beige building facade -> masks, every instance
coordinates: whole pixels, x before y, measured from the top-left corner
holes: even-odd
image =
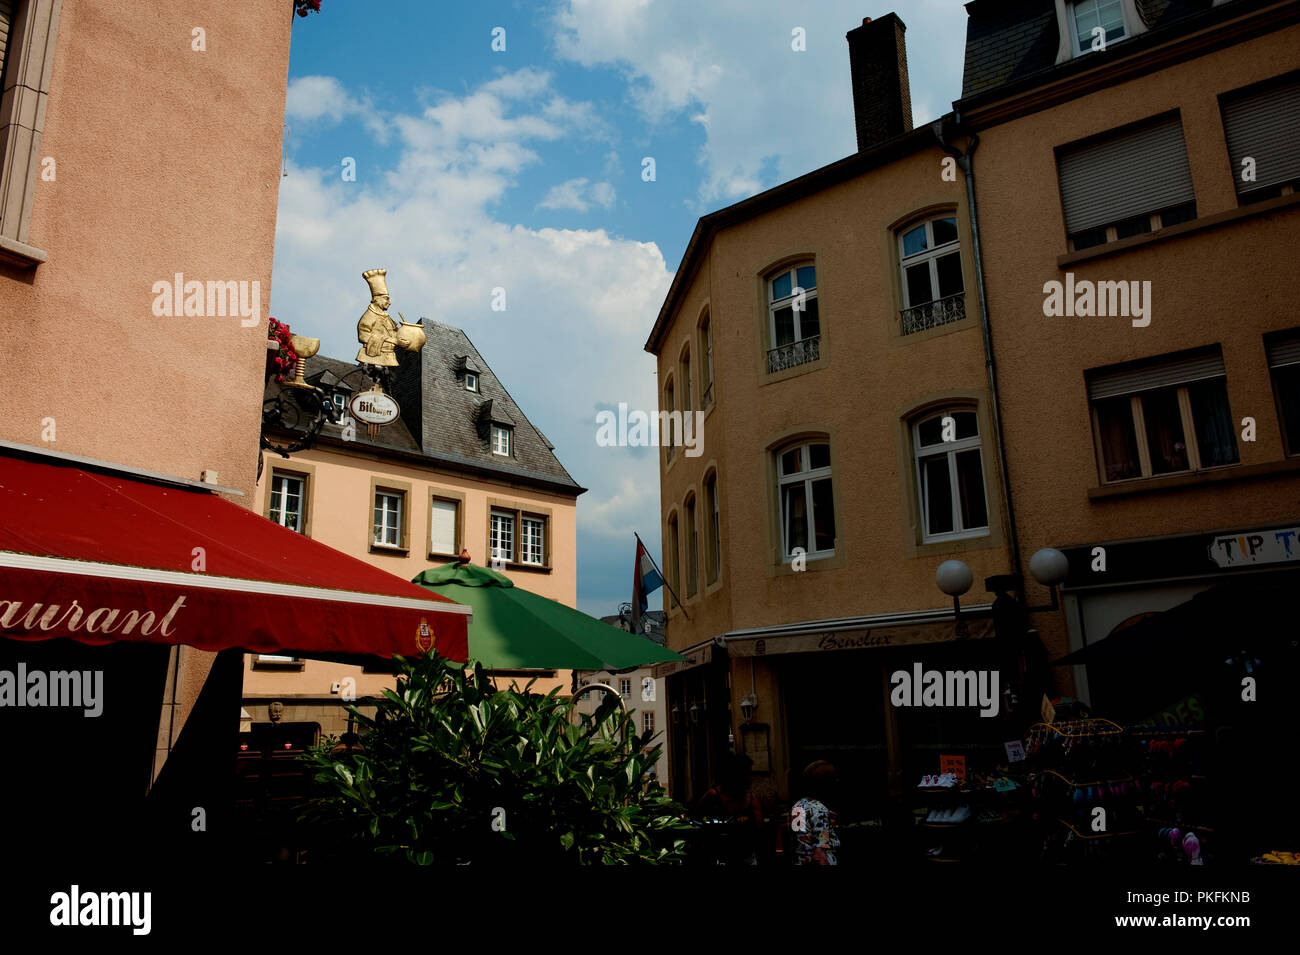
[[[850,32],[860,153],[701,219],[646,346],[658,359],[661,410],[704,411],[699,456],[661,448],[664,572],[683,604],[666,595],[668,645],[691,660],[655,668],[667,681],[672,792],[692,802],[713,782],[729,749],[754,759],[754,787],[771,803],[797,798],[798,773],[815,758],[832,758],[852,787],[860,810],[934,768],[920,747],[936,735],[931,722],[883,705],[890,672],[919,660],[993,660],[988,600],[977,586],[964,602],[961,621],[935,582],[936,567],[954,557],[968,562],[976,580],[1008,571],[1009,554],[990,394],[984,359],[970,220],[960,177],[947,173],[946,155],[930,128],[912,129],[901,21],[892,15]]]
[[[1196,595],[1230,594],[1245,580],[1274,593],[1292,588],[1300,552],[1292,543],[1300,517],[1300,328],[1288,288],[1300,222],[1300,70],[1300,5],[1293,3],[1120,3],[1102,51],[1077,42],[1076,4],[1056,4],[1061,39],[1027,77],[1008,73],[1006,62],[1022,54],[1021,69],[1033,64],[1017,23],[988,3],[971,5],[964,99],[956,105],[967,130],[980,136],[974,168],[1021,566],[1041,547],[1058,548],[1070,558],[1062,610],[1036,613],[1033,620],[1053,657],[1097,643],[1141,617],[1177,608]],[[1104,708],[1123,703],[1079,666],[1063,673],[1058,687]],[[1251,614],[1251,599],[1235,598],[1243,631],[1269,630],[1279,622]],[[1046,314],[1052,282],[1074,290],[1071,313]],[[1045,604],[1048,593],[1027,574],[1031,603]],[[1143,297],[1141,316],[1111,291]],[[1097,306],[1084,301],[1097,288]]]
[[[269,452],[258,487],[259,506],[266,517],[409,581],[426,569],[449,565],[465,550],[477,565],[496,566],[518,586],[570,606],[576,606],[576,506],[581,489],[563,469],[544,436],[526,418],[463,331],[425,321],[428,342],[421,354],[403,356],[396,393],[404,415],[371,438],[362,422],[346,419],[326,424],[312,447],[283,458]],[[393,674],[342,663],[249,654],[245,662],[243,707],[254,724],[271,721],[270,705],[278,703],[277,722],[318,726],[320,735],[339,735],[348,729],[347,696],[360,701],[394,687]],[[371,383],[354,364],[318,356],[307,360],[306,379],[327,390],[340,408]],[[570,691],[572,679],[568,670],[495,671],[497,685],[524,685],[536,677],[533,692]]]

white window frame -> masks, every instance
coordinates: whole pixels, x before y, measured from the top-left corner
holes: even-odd
[[[1104,484],[1112,485],[1152,479],[1172,477],[1208,470],[1220,470],[1239,466],[1241,462],[1241,449],[1238,443],[1238,461],[1222,465],[1202,466],[1199,439],[1188,386],[1199,381],[1157,389],[1151,389],[1099,399],[1090,400],[1089,406],[1094,432],[1094,441],[1100,481]],[[1168,390],[1175,390],[1178,405],[1188,466],[1183,469],[1158,474],[1154,472],[1148,440],[1142,398]],[[1125,397],[1129,399],[1129,408],[1136,440],[1141,473],[1137,477],[1109,479],[1101,435],[1101,426],[1097,403]],[[1226,388],[1226,376],[1217,376],[1204,381],[1211,381],[1224,378]]]
[[[1056,61],[1058,65],[1074,58],[1089,55],[1092,51],[1090,34],[1088,48],[1079,52],[1075,10],[1076,4],[1075,0],[1055,0],[1059,37],[1059,47]],[[1124,36],[1116,41],[1107,40],[1107,50],[1113,43],[1119,43],[1145,33],[1148,29],[1138,13],[1134,0],[1119,0],[1121,16],[1124,29]]]
[[[544,518],[525,515],[520,516],[520,563],[532,566],[545,566],[545,546],[546,522]],[[532,553],[535,544],[537,559],[532,559]],[[529,525],[535,525],[534,533],[530,533]]]
[[[399,491],[376,489],[372,513],[377,512],[378,521],[372,519],[372,546],[401,549],[403,545],[402,537],[403,531],[403,514],[405,494]],[[396,533],[396,541],[385,540],[390,529]],[[391,515],[395,523],[390,528],[389,521]],[[390,508],[389,503],[396,501],[395,506]]]
[[[803,288],[798,285],[797,273],[800,268],[811,267],[816,271],[817,267],[816,262],[812,259],[794,263],[769,275],[766,283],[768,302],[769,330],[769,350],[785,347],[816,337],[820,337],[820,312],[818,319],[818,336],[804,336],[801,315],[807,310],[792,307],[802,290],[804,294],[804,305],[817,298],[817,285],[810,288]],[[792,308],[795,336],[792,342],[785,345],[778,345],[775,322],[776,313],[787,306]],[[774,299],[774,286],[776,281],[786,275],[791,275],[791,295],[778,299]]]
[[[438,496],[435,492],[430,499],[429,527],[430,537],[430,551],[435,554],[457,554],[458,532],[461,525],[461,512],[462,502],[456,499]],[[439,505],[451,505],[452,511],[452,545],[450,551],[439,551],[434,549],[433,525],[434,515],[440,510]]]
[[[643,733],[651,732],[655,732],[655,715],[653,710],[643,710]],[[653,766],[649,772],[654,773]]]
[[[491,425],[492,449],[493,454],[501,456],[511,456],[511,428],[495,423]]]
[[[334,406],[338,411],[340,415],[339,425],[347,422],[349,418],[349,397],[345,393],[339,392],[335,392],[331,399]]]
[[[809,561],[833,557],[835,553],[834,546],[826,550],[815,550],[815,509],[812,486],[817,480],[831,479],[832,499],[834,503],[834,486],[831,466],[810,470],[810,450],[813,445],[827,445],[829,454],[829,439],[814,439],[797,444],[786,446],[775,452],[775,465],[777,476],[777,506],[782,546],[782,563],[791,563],[794,558],[790,551],[787,516],[784,509],[784,488],[803,483],[806,505],[807,539],[809,546],[805,559]],[[789,476],[782,474],[782,457],[795,449],[800,452],[801,471]],[[835,538],[839,538],[837,527]]]
[[[473,372],[465,372],[465,384],[466,390],[473,392],[479,392],[479,378],[477,374]]]
[[[960,227],[955,214],[934,216],[920,223],[915,223],[898,232],[898,243],[900,274],[905,309],[941,301],[937,264],[937,260],[956,252],[960,256],[961,244]],[[928,260],[931,289],[935,296],[928,302],[917,303],[911,302],[906,270]],[[958,232],[957,238],[940,246],[935,245],[933,223],[939,220],[953,220]],[[924,251],[908,255],[904,253],[904,237],[922,226],[925,230],[927,247]],[[962,290],[954,295],[964,295],[966,290],[964,268],[962,274]]]
[[[978,450],[980,455],[980,471],[986,518],[991,523],[988,488],[979,418],[975,408],[958,406],[920,416],[913,422],[912,431],[913,458],[917,489],[923,544],[988,536],[991,532],[990,525],[967,529],[962,526],[962,519],[956,458],[957,453],[972,449]],[[930,459],[946,454],[950,486],[950,503],[952,508],[954,531],[934,534],[929,531],[928,499],[925,491],[922,465],[923,459]],[[976,436],[922,447],[919,428],[925,423],[957,413],[975,414]]]
[[[626,698],[631,696],[631,682],[630,678],[619,678],[619,696]]]
[[[305,533],[305,503],[306,479],[300,476],[273,471],[270,495],[270,519],[281,526],[299,533]],[[289,512],[285,506],[285,499],[289,496],[286,489],[289,482],[296,483],[298,501],[296,527],[290,527],[285,518]],[[283,482],[277,494],[276,482]],[[279,517],[273,516],[278,512]]]
[[[516,516],[514,512],[496,509],[491,509],[489,516],[489,551],[491,560],[501,560],[507,563],[515,563],[514,549],[516,538]],[[508,547],[503,556],[500,544],[508,539]]]

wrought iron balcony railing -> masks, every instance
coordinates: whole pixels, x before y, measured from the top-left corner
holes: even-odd
[[[907,335],[952,323],[966,318],[964,292],[907,309],[901,310],[901,335]]]
[[[770,374],[818,360],[819,356],[820,335],[817,335],[775,348],[768,351],[768,373]]]

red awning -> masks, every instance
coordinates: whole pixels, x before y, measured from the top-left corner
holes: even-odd
[[[469,609],[270,521],[215,494],[177,481],[170,485],[92,465],[0,453],[0,634],[25,641],[67,637],[91,645],[123,640],[189,645],[206,650],[237,648],[260,653],[417,655],[432,646],[452,660],[466,660]]]

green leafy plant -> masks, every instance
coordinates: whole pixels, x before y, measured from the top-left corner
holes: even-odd
[[[645,777],[662,750],[651,745],[653,733],[637,736],[633,720],[609,694],[592,715],[578,715],[573,702],[552,692],[544,696],[514,689],[496,691],[479,663],[460,667],[433,653],[416,660],[397,659],[401,673],[396,687],[377,699],[373,719],[349,706],[360,727],[360,747],[348,747],[331,738],[306,756],[314,772],[314,795],[302,812],[314,833],[312,856],[338,859],[379,856],[419,864],[660,864],[681,862],[685,853],[683,810]]]

